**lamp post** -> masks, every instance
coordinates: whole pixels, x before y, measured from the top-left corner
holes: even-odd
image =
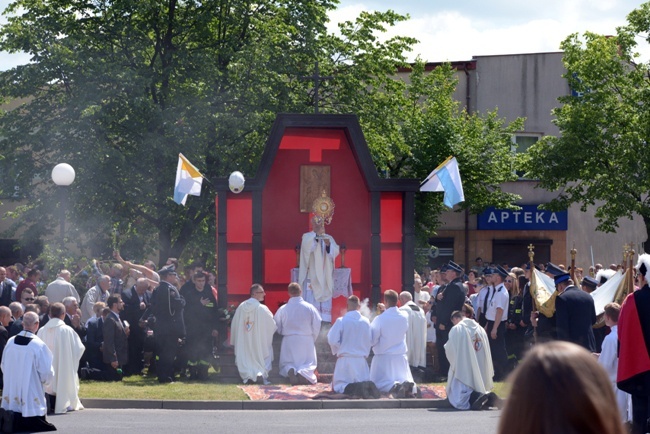
[[[59,200],[60,230],[60,239],[61,249],[64,250],[65,246],[64,236],[65,232],[65,223],[66,193],[66,187],[72,184],[75,178],[75,172],[72,166],[66,163],[59,163],[52,169],[51,176],[53,181],[59,188],[60,202]]]

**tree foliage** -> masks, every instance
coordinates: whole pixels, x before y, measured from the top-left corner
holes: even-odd
[[[335,7],[336,0],[206,0],[142,0],[138,1],[80,0],[17,0],[7,9],[8,23],[0,29],[0,50],[31,54],[31,63],[0,73],[0,94],[8,99],[27,98],[28,102],[0,116],[0,154],[9,157],[18,188],[29,201],[16,212],[16,228],[26,229],[25,237],[38,238],[51,231],[59,203],[48,174],[57,162],[68,162],[77,170],[77,179],[69,189],[69,238],[94,247],[93,255],[109,254],[113,230],[119,231],[119,244],[127,255],[141,255],[149,249],[159,249],[161,257],[185,255],[209,259],[214,248],[213,195],[189,198],[187,207],[176,206],[171,195],[178,152],[182,152],[210,179],[226,176],[233,170],[255,173],[274,116],[279,112],[310,113],[315,102],[311,84],[299,78],[311,73],[315,61],[319,61],[323,74],[335,77],[323,86],[321,107],[324,113],[358,113],[378,168],[389,176],[423,177],[450,153],[458,156],[466,181],[467,206],[476,211],[487,205],[505,205],[514,198],[499,191],[497,184],[512,177],[511,155],[506,150],[510,131],[494,113],[482,117],[461,112],[452,97],[455,82],[450,67],[425,74],[421,62],[415,67],[409,83],[394,79],[396,67],[406,63],[405,54],[416,41],[402,36],[382,41],[379,34],[405,18],[391,11],[366,13],[339,26],[339,35],[326,32],[327,13]],[[429,232],[441,210],[440,199],[431,195],[422,201],[421,211],[428,217],[423,227]]]
[[[616,36],[606,36],[588,32],[581,36],[573,33],[562,44],[567,79],[572,93],[559,99],[562,105],[553,112],[562,136],[544,138],[530,148],[526,166],[530,176],[540,180],[540,186],[551,191],[558,190],[558,196],[550,205],[554,208],[565,208],[574,203],[580,204],[583,212],[590,206],[597,205],[596,216],[599,221],[598,230],[615,232],[620,218],[633,218],[636,214],[643,217],[646,227],[650,227],[650,158],[647,145],[650,141],[650,71],[648,62],[637,61],[638,38],[645,38],[645,43],[650,42],[650,4],[646,3],[628,15],[628,25],[618,28]]]

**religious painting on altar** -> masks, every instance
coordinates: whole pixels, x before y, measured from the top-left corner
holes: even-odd
[[[300,213],[308,213],[312,211],[312,205],[317,198],[319,198],[324,191],[326,196],[330,196],[330,175],[331,171],[329,165],[300,165]]]

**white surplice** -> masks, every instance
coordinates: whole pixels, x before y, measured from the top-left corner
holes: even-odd
[[[45,387],[46,394],[56,395],[55,413],[59,414],[71,410],[79,410],[84,409],[78,397],[79,386],[78,371],[79,363],[85,348],[76,332],[59,318],[52,318],[38,331],[38,335],[53,353],[53,366],[55,374],[55,378],[51,385]]]
[[[305,300],[315,305],[324,321],[331,321],[331,303],[334,285],[333,273],[334,271],[334,262],[339,253],[339,247],[332,236],[326,234],[322,236],[326,238],[330,241],[329,252],[327,252],[327,248],[324,241],[317,239],[317,234],[312,231],[302,235],[299,270],[299,278],[298,282],[303,289]]]
[[[21,413],[23,417],[46,416],[47,406],[43,386],[49,384],[54,378],[54,371],[52,365],[52,353],[42,340],[27,330],[20,332],[18,336],[32,339],[27,345],[19,345],[15,343],[16,336],[12,337],[7,343],[3,352],[1,366],[3,373],[4,386],[2,392],[2,401],[1,408]]]
[[[618,338],[617,325],[611,327],[611,331],[604,339],[601,346],[601,352],[598,358],[598,362],[604,367],[612,384],[614,390],[617,403],[623,422],[631,420],[628,416],[631,405],[631,395],[617,388],[618,353]]]
[[[464,319],[450,329],[448,342],[444,346],[446,354],[450,364],[448,375],[447,394],[450,404],[455,408],[462,410],[467,410],[471,407],[469,401],[472,390],[485,395],[493,386],[492,378],[494,374],[488,338],[484,329],[475,321],[471,319]]]
[[[409,326],[406,336],[408,362],[410,366],[426,368],[426,343],[427,321],[424,314],[424,310],[411,300],[399,308],[400,311],[405,312],[408,316],[408,322]]]
[[[291,297],[287,303],[279,308],[274,317],[277,328],[277,332],[283,336],[280,355],[279,367],[281,376],[287,377],[290,369],[294,369],[296,373],[302,375],[313,385],[318,381],[315,372],[317,365],[315,342],[319,334],[321,325],[321,316],[314,306],[304,301],[302,297]]]
[[[234,347],[236,364],[240,375],[244,383],[248,380],[255,381],[259,375],[266,379],[272,366],[273,356],[272,340],[276,329],[276,325],[271,312],[267,307],[254,298],[250,298],[239,305],[232,320],[231,329],[231,343]]]
[[[343,393],[347,384],[367,381],[371,378],[367,359],[371,346],[371,336],[369,320],[361,315],[359,311],[351,311],[336,320],[329,332],[327,338],[333,354],[338,356],[332,380],[332,388],[334,392]]]
[[[374,356],[371,363],[370,378],[381,392],[388,392],[397,383],[402,383],[406,381],[413,382],[413,378],[408,363],[407,354],[406,335],[408,328],[408,317],[406,313],[401,311],[396,307],[390,307],[383,313],[375,317],[371,325],[371,339]]]

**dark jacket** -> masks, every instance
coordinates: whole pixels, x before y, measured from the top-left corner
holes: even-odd
[[[445,330],[450,330],[452,326],[451,315],[454,311],[461,310],[465,301],[465,292],[460,278],[458,278],[453,280],[438,292],[438,295],[443,294],[442,300],[437,300],[436,305],[436,316],[437,320],[436,325],[445,324]]]
[[[103,359],[104,363],[111,363],[117,361],[120,367],[128,364],[128,338],[124,326],[115,313],[111,312],[106,318],[103,323]]]
[[[568,286],[563,293],[558,295],[556,299],[556,317],[557,337],[562,340],[569,341],[582,346],[591,352],[595,352],[596,348],[592,326],[596,323],[596,317],[594,301],[592,296],[574,286]]]
[[[145,312],[142,317],[143,320],[147,320],[154,332],[154,335],[159,336],[164,334],[170,337],[183,338],[186,334],[183,316],[183,310],[185,305],[185,301],[176,288],[167,282],[162,281],[159,286],[155,288],[151,296],[151,305]]]

